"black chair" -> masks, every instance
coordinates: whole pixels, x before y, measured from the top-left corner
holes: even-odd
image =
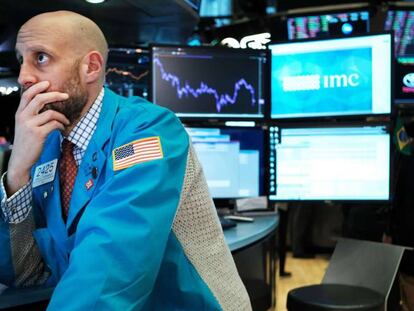
[[[398,246],[380,243],[347,239],[340,239],[337,244],[324,277],[321,284],[308,286],[294,289],[288,293],[287,306],[288,311],[321,311],[329,310],[340,311],[344,310],[351,311],[379,311],[394,310],[394,306],[388,306],[388,300],[398,269],[405,248]]]
[[[319,311],[324,310],[347,311],[351,310],[366,311],[380,311],[384,310],[384,297],[380,294],[364,287],[336,284],[318,284],[295,289],[289,292],[287,305],[288,310],[301,311]]]

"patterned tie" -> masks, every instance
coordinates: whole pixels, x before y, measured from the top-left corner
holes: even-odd
[[[73,155],[73,150],[74,144],[65,138],[62,143],[62,155],[59,164],[60,181],[61,197],[62,215],[65,222],[66,222],[68,214],[71,197],[72,192],[76,177],[78,168]]]

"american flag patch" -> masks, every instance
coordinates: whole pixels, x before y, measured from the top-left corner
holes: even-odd
[[[163,154],[160,139],[157,135],[156,137],[150,137],[138,140],[132,142],[117,148],[113,150],[113,167],[114,171],[123,169],[139,163],[163,158]]]

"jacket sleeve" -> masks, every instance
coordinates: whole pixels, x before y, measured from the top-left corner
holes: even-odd
[[[25,287],[44,284],[50,274],[45,267],[45,266],[32,234],[35,226],[34,217],[31,211],[24,220],[17,224],[10,224],[4,221],[2,214],[0,220],[0,283],[4,284],[10,287]]]
[[[172,224],[179,204],[189,145],[188,136],[178,119],[171,113],[163,112],[157,116],[140,116],[147,119],[127,135],[122,133],[128,132],[127,126],[122,131],[118,128],[114,129],[115,141],[109,145],[113,149],[143,138],[158,136],[162,145],[163,158],[140,163],[115,171],[107,169],[106,174],[111,175],[90,201],[78,225],[73,249],[70,256],[69,266],[56,288],[49,306],[49,310],[140,310],[150,294],[156,279],[171,230]],[[111,156],[107,159],[109,168],[114,160]]]

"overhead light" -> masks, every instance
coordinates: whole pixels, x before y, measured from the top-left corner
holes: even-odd
[[[225,126],[242,127],[253,127],[255,126],[255,122],[253,121],[226,121],[225,124]]]
[[[107,0],[85,0],[86,2],[94,4],[97,4],[105,2]]]

